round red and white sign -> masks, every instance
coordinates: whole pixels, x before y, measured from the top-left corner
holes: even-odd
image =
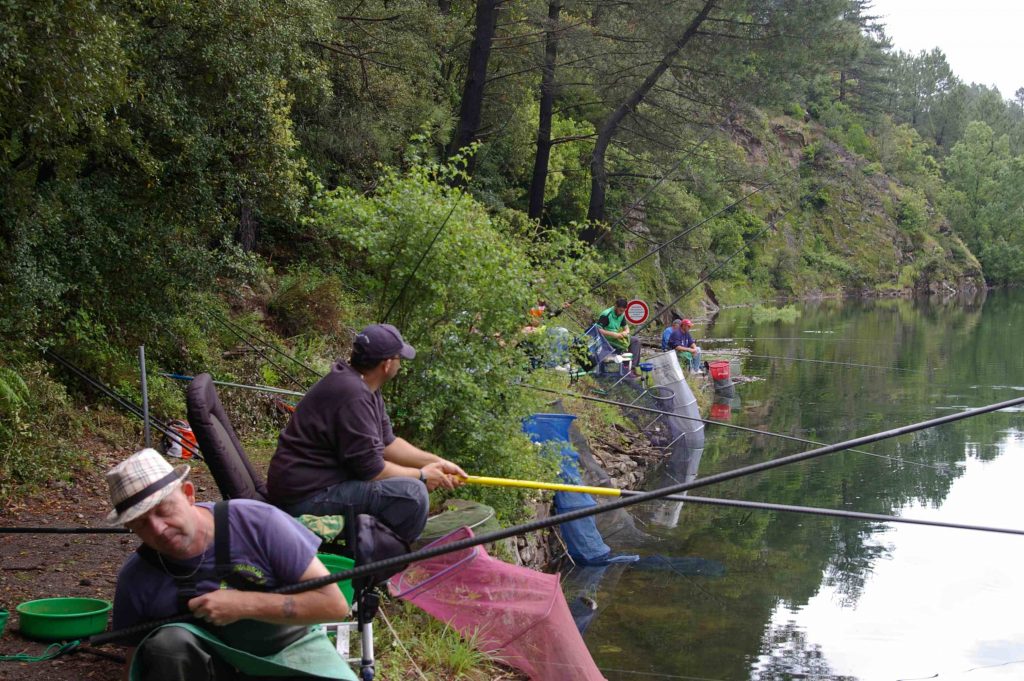
[[[627,322],[631,324],[641,324],[647,320],[650,312],[647,304],[643,300],[636,299],[628,302],[624,316]]]

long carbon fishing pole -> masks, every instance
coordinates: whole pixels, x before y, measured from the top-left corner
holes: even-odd
[[[432,239],[413,268],[407,276],[400,290],[381,320],[382,323],[387,322],[390,315],[401,299],[413,277],[427,256],[445,228],[465,194],[464,192],[459,192],[458,196],[454,200],[451,208],[446,216],[436,231]]]
[[[245,335],[277,353],[279,355],[306,370],[312,376],[318,380],[322,377],[322,374],[302,361],[281,349],[275,344],[265,339],[237,324],[231,323],[236,331]],[[221,322],[229,322],[217,313],[211,311],[209,314]]]
[[[59,364],[70,371],[82,380],[102,393],[127,411],[141,419],[145,418],[142,408],[123,397],[100,381],[89,375],[75,365],[49,348],[43,350],[44,357]],[[204,460],[200,452],[189,443],[183,440],[179,434],[169,427],[169,425],[150,415],[149,420],[152,426],[168,438],[182,447],[183,451],[189,452],[194,459],[200,461]]]
[[[0,534],[129,534],[130,531],[122,527],[9,527],[0,527]]]
[[[680,300],[706,281],[738,255],[743,252],[752,244],[776,225],[780,221],[800,204],[799,200],[772,221],[748,240],[737,250],[716,266],[709,271],[690,287],[656,312],[652,314],[648,320],[637,327],[636,333],[639,333],[651,324]]]
[[[888,345],[899,345],[895,342],[889,343],[873,339],[860,339],[840,338],[824,337],[813,335],[809,335],[806,337],[734,337],[710,338],[704,338],[703,342],[727,343],[738,341],[794,341],[864,343],[869,343],[873,345],[885,344]]]
[[[303,392],[295,391],[259,385],[249,385],[222,381],[212,380],[211,382],[216,385],[244,389],[252,391],[301,397],[306,394]],[[159,376],[175,380],[188,382],[192,381],[196,377],[187,375],[168,373],[158,373]]]
[[[219,322],[225,328],[269,363],[280,371],[284,376],[301,389],[304,390],[308,387],[302,383],[290,373],[282,366],[276,362],[247,338],[238,330],[235,329],[233,324],[218,315],[213,314],[215,320]]]
[[[906,523],[937,527],[1012,534],[1024,536],[1024,529],[1009,528],[908,518],[904,517],[843,510],[761,502],[682,495],[669,495],[659,500],[703,504],[779,512],[787,512],[881,522]],[[465,483],[490,486],[537,489],[560,492],[585,493],[597,496],[616,497],[635,497],[645,492],[607,487],[600,487],[500,478],[472,476],[465,478]]]
[[[1019,529],[910,518],[899,516],[814,507],[684,495],[668,495],[659,500],[778,512],[794,513],[877,522],[913,524],[932,527],[1011,534],[1024,536],[1024,529]],[[474,484],[591,494],[596,496],[619,497],[633,497],[644,493],[639,491],[602,487],[540,482],[536,481],[468,476],[465,483]],[[37,527],[0,528],[0,534],[125,534],[131,532],[124,528],[59,528]]]
[[[755,358],[785,360],[788,361],[823,364],[849,367],[874,369],[888,371],[915,373],[925,373],[922,370],[878,365],[865,364],[850,362],[843,362],[784,356],[762,355],[743,352],[736,355],[738,356]],[[727,351],[718,351],[720,352],[727,353]]]
[[[865,436],[713,475],[703,478],[615,500],[605,504],[575,510],[443,545],[421,549],[405,555],[392,557],[321,577],[274,589],[270,593],[291,594],[307,591],[348,579],[360,578],[381,571],[490,543],[572,521],[650,501],[654,501],[690,490],[739,478],[906,434],[1024,404],[1024,396],[991,404]],[[89,637],[86,641],[94,645],[142,633],[159,626],[193,619],[191,615],[181,615],[136,625],[120,630]]]
[[[825,446],[825,443],[789,435],[762,430],[719,421],[703,419],[648,407],[596,397],[528,384],[520,383],[519,387],[605,404],[697,422],[755,434],[769,436],[815,446]],[[944,471],[946,467],[893,457],[853,448],[848,448],[851,451],[898,463],[914,465],[940,471]]]
[[[736,107],[733,107],[722,120],[720,125],[711,127],[707,134],[692,145],[691,150],[684,154],[669,170],[664,173],[633,202],[628,206],[621,210],[619,217],[611,224],[606,232],[595,242],[595,247],[617,228],[621,226],[632,234],[654,244],[652,240],[626,227],[625,222],[633,210],[644,202],[662,184],[678,171],[685,161],[696,153],[711,137],[718,128],[728,122],[736,112]]]
[[[670,495],[662,499],[672,501],[681,501],[720,506],[772,511],[797,513],[878,522],[911,524],[934,527],[1019,535],[1024,535],[1024,529],[1020,529],[930,520],[843,510],[748,501],[683,495]],[[625,490],[623,496],[632,496],[636,492]]]
[[[664,248],[715,218],[732,209],[751,196],[775,184],[779,180],[775,180],[758,188],[706,218],[686,229],[680,233],[649,251],[645,254],[593,286],[589,290],[567,302],[566,305],[570,305],[586,295],[596,290],[655,254]],[[561,311],[553,313],[557,316]]]
[[[660,317],[665,311],[670,309],[677,302],[707,280],[714,274],[722,268],[729,262],[762,236],[770,229],[774,228],[777,223],[790,212],[794,209],[792,207],[788,209],[748,240],[742,246],[702,277],[692,286],[686,290],[667,304],[661,307],[661,309],[652,314],[648,320],[642,324],[636,327],[635,333],[638,334]],[[572,302],[587,294],[583,294],[570,301],[563,306],[562,310],[568,309]],[[624,269],[614,275],[610,278],[605,280],[605,283],[616,276],[627,270]],[[561,312],[561,310],[554,312],[552,316],[558,316]],[[586,325],[580,324],[581,328],[586,328]],[[760,189],[766,188],[771,185],[766,185]],[[772,184],[780,180],[775,180]],[[578,319],[575,320],[579,323]]]

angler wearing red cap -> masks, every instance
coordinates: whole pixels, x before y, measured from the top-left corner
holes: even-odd
[[[428,492],[439,487],[450,489],[460,485],[466,473],[457,465],[395,436],[379,389],[398,374],[403,360],[412,360],[416,354],[394,326],[387,324],[370,325],[356,336],[349,362],[338,360],[329,373],[305,394],[281,435],[268,471],[268,488],[272,502],[292,514],[330,515],[343,513],[348,505],[357,512],[376,516],[406,541],[413,542],[423,530],[428,512]]]
[[[683,319],[673,321],[673,331],[669,338],[668,345],[679,353],[680,357],[688,363],[691,370],[696,373],[702,373],[701,367],[702,355],[701,349],[696,343],[689,331],[693,324],[690,319]]]

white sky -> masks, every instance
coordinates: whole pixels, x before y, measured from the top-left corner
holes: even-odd
[[[975,82],[998,88],[1005,99],[1012,99],[1015,91],[1024,85],[1024,0],[874,0],[872,13],[880,17],[895,48],[913,53],[938,47],[944,52],[955,74],[966,83]]]

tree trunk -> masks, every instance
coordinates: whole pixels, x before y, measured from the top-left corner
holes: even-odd
[[[697,32],[715,5],[717,0],[706,0],[702,8],[686,28],[683,34],[673,45],[639,87],[630,94],[605,120],[600,126],[591,161],[591,194],[588,212],[588,218],[592,223],[604,220],[607,177],[605,158],[610,143],[619,126],[626,116],[634,111]],[[581,239],[594,244],[602,232],[597,226],[590,226],[581,233]]]
[[[459,119],[455,134],[449,147],[448,156],[451,157],[474,141],[480,127],[488,62],[496,30],[499,0],[476,0],[476,24],[467,67],[467,74],[460,106]],[[467,170],[471,173],[473,160],[471,158]]]
[[[551,139],[553,108],[555,93],[555,70],[558,46],[558,23],[562,5],[561,0],[550,0],[548,10],[548,25],[545,38],[545,56],[541,87],[539,123],[537,136],[535,162],[529,192],[529,201],[528,214],[531,219],[539,219],[543,216],[545,190],[552,144]]]
[[[251,252],[255,250],[257,244],[258,234],[258,222],[254,217],[251,205],[246,201],[243,200],[240,206],[239,213],[239,222],[236,234],[236,241],[240,245],[244,252]]]

